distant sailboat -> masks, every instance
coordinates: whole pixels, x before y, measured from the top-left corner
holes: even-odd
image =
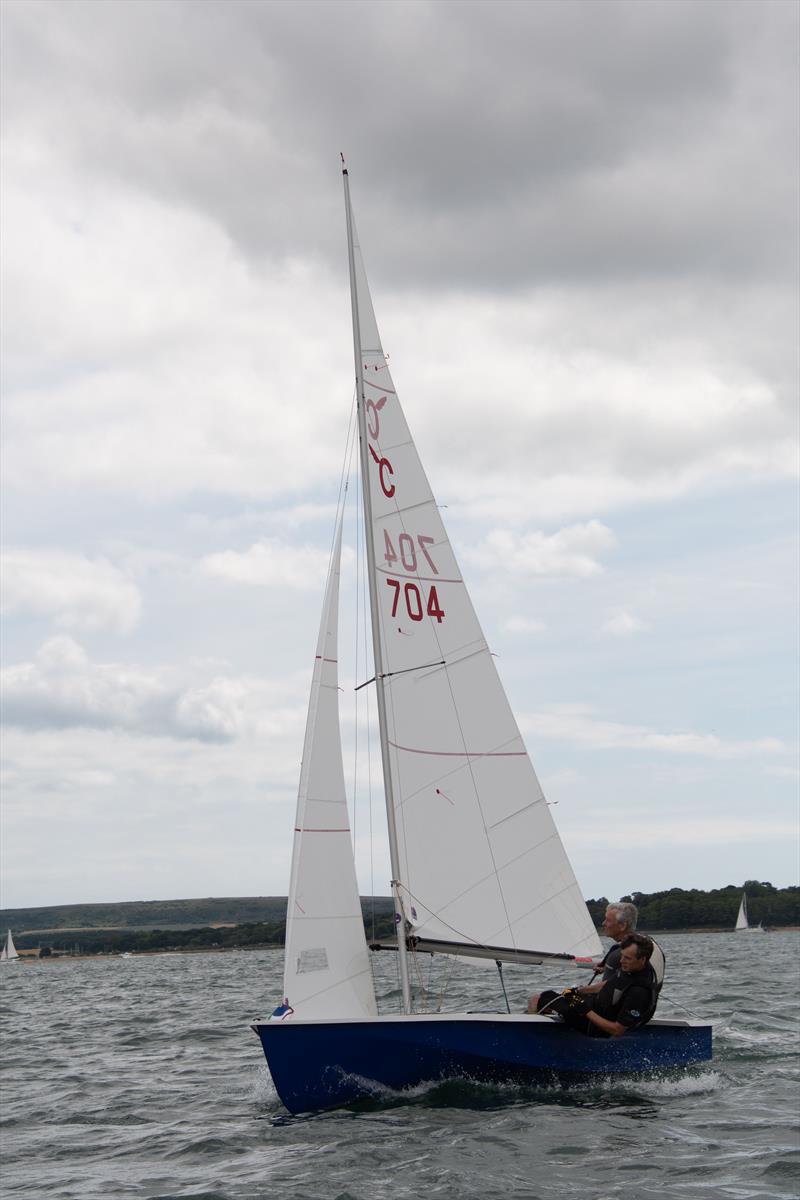
[[[746,895],[743,891],[735,927],[735,932],[766,932],[761,922],[755,926],[751,925],[748,920]]]
[[[380,734],[396,937],[368,947],[396,952],[402,1011],[378,1013],[359,901],[345,796],[338,714],[337,625],[341,524],[337,527],[316,652],[297,804],[287,918],[283,1001],[269,1019],[254,1022],[279,1096],[292,1113],[340,1106],[385,1087],[401,1089],[444,1078],[526,1082],[685,1066],[711,1058],[711,1027],[702,1021],[656,1019],[620,1038],[587,1038],[544,1015],[499,1012],[488,1003],[478,1011],[425,1011],[425,997],[411,987],[420,956],[430,954],[526,964],[552,960],[563,966],[601,953],[599,939],[510,708],[395,391],[378,332],[351,210],[348,175],[344,173],[356,373],[361,471],[373,642],[374,684]]]
[[[0,953],[0,962],[6,963],[19,961],[20,957],[15,947],[12,935],[11,930],[8,930],[6,941]]]

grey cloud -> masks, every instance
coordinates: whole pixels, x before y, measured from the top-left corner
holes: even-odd
[[[390,272],[393,280],[464,286],[525,285],[552,280],[733,274],[748,278],[792,269],[796,164],[796,7],[771,1],[730,5],[674,2],[504,3],[196,3],[8,5],[7,117],[39,135],[53,120],[65,151],[85,166],[212,215],[251,256],[325,256],[340,269],[343,256],[341,222],[334,207],[336,152],[347,150],[365,216],[361,227],[374,273]]]

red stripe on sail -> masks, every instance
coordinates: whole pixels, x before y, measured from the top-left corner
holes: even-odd
[[[367,386],[371,387],[386,394],[396,395],[396,393],[393,389],[374,383],[365,377],[362,382]]]

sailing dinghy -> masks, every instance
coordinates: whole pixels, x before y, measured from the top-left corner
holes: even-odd
[[[10,928],[7,933],[7,938],[0,952],[0,962],[7,963],[12,962],[16,962],[20,960],[20,956],[15,946]]]
[[[381,344],[351,209],[347,169],[344,176],[361,469],[376,692],[397,940],[389,944],[397,957],[403,1011],[379,1015],[358,893],[345,793],[338,711],[337,635],[341,516],[335,537],[314,666],[297,806],[286,929],[284,999],[269,1019],[254,1022],[279,1096],[291,1113],[337,1107],[366,1096],[453,1077],[496,1082],[531,1082],[684,1066],[711,1058],[711,1026],[693,1020],[656,1020],[617,1039],[586,1038],[551,1017],[507,1012],[425,1012],[410,988],[412,955],[458,955],[504,963],[540,963],[552,958],[562,968],[601,953],[601,945],[495,668],[398,399]]]

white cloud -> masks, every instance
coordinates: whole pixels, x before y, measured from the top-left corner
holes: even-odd
[[[18,821],[5,841],[20,888],[43,899],[86,899],[86,847],[110,897],[126,871],[132,897],[144,887],[202,894],[243,886],[274,890],[285,876],[290,815],[279,851],[247,836],[234,845],[230,810],[246,792],[253,808],[237,815],[248,832],[270,789],[293,800],[313,639],[352,390],[353,363],[340,182],[331,147],[346,128],[354,200],[379,322],[402,402],[464,566],[472,562],[480,613],[507,619],[505,663],[517,710],[538,712],[544,766],[579,764],[588,784],[560,775],[559,821],[587,806],[637,812],[655,761],[668,803],[679,793],[693,814],[752,814],[755,795],[778,808],[793,791],[784,751],[795,735],[796,530],[797,424],[797,131],[796,11],[780,0],[718,5],[419,3],[413,5],[195,3],[137,4],[7,2],[2,37],[4,521],[25,562],[8,574],[7,715],[18,723],[4,735]],[[585,861],[630,889],[630,862],[611,845]],[[601,710],[542,707],[568,695],[593,697],[638,723],[606,721]],[[743,843],[712,868],[769,877]],[[657,866],[655,847],[646,869],[670,886],[692,855],[674,853]],[[45,848],[38,818],[49,802],[70,816]],[[141,809],[158,816],[160,875],[136,863],[157,851]],[[105,840],[112,806],[116,825],[129,813],[124,846]],[[34,659],[30,641],[59,629],[82,641],[52,639]],[[787,863],[786,838],[780,833],[763,860]],[[700,886],[712,872],[705,844],[695,866]],[[214,828],[196,818],[201,805],[224,815]],[[355,591],[343,588],[343,631]],[[644,619],[659,637],[633,636]]]
[[[609,616],[602,626],[603,631],[617,637],[625,637],[649,629],[647,624],[629,611],[622,609]]]
[[[52,617],[60,627],[78,630],[110,629],[120,633],[128,633],[140,622],[141,598],[137,587],[119,570],[109,562],[55,550],[9,549],[2,553],[3,597],[3,612],[7,614],[34,614]]]
[[[782,755],[791,752],[791,748],[778,738],[766,737],[750,740],[725,740],[713,734],[690,731],[661,732],[642,726],[622,724],[598,718],[590,707],[581,705],[559,704],[525,714],[519,724],[530,737],[559,741],[586,749],[639,751],[683,755],[694,755],[722,760],[767,755]]]
[[[501,569],[506,573],[522,576],[541,577],[575,576],[580,577],[595,575],[603,569],[596,556],[614,545],[615,541],[612,531],[596,519],[585,523],[568,526],[550,536],[536,530],[522,535],[507,529],[498,529],[491,532],[474,548],[465,550],[465,560],[487,572]]]
[[[796,766],[789,766],[767,765],[764,769],[764,773],[769,776],[774,778],[792,780],[800,780],[800,767]]]
[[[797,839],[797,824],[769,814],[752,819],[728,815],[724,821],[716,817],[700,817],[682,813],[679,818],[660,819],[645,815],[636,819],[636,845],[649,848],[709,846],[714,847],[748,844],[758,846],[773,840]],[[600,825],[587,821],[583,828],[575,827],[570,829],[570,842],[576,845],[619,847],[620,829],[615,823]]]
[[[507,618],[502,624],[502,628],[511,633],[541,633],[546,627],[545,623],[538,619],[515,615]]]
[[[265,681],[253,678],[217,676],[201,683],[186,678],[186,672],[167,667],[146,670],[133,664],[91,662],[82,647],[66,635],[47,640],[33,661],[8,666],[0,674],[5,724],[28,730],[87,728],[166,738],[224,742],[300,735],[305,708],[292,681]]]
[[[260,586],[282,585],[294,589],[318,589],[320,583],[325,581],[330,553],[311,546],[298,547],[277,539],[264,539],[243,552],[225,551],[206,556],[200,564],[203,571],[231,582]]]

